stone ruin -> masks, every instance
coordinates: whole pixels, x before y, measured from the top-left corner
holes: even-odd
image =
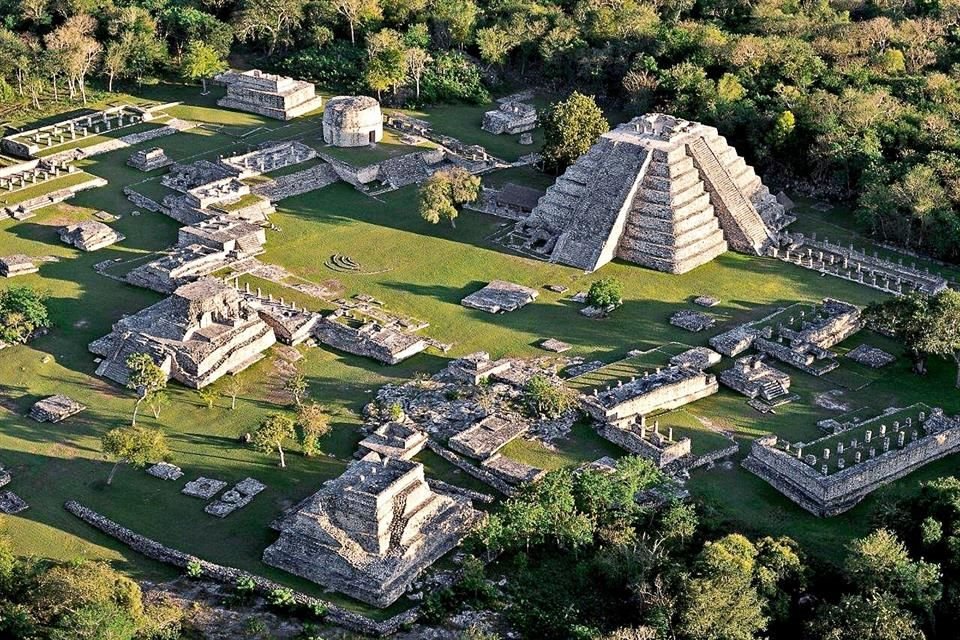
[[[719,388],[716,376],[705,372],[700,367],[681,364],[656,369],[653,373],[647,372],[641,377],[636,377],[627,382],[620,381],[614,386],[609,386],[584,397],[582,404],[587,414],[600,423],[620,424],[632,421],[635,417],[677,408],[718,392]]]
[[[0,168],[0,189],[4,190],[9,193],[28,188],[68,174],[76,173],[78,169],[67,161],[61,161],[51,158],[44,158],[25,161]]]
[[[860,423],[856,426],[805,444],[781,441],[773,434],[754,440],[749,456],[742,462],[743,466],[770,484],[787,497],[814,515],[825,517],[836,515],[852,508],[871,492],[936,460],[960,451],[960,421],[945,415],[941,409],[930,409],[924,405],[914,405],[909,408],[880,416]]]
[[[315,94],[315,87],[311,82],[267,73],[255,69],[242,72],[228,71],[215,76],[215,80],[226,86],[226,95],[217,101],[218,106],[249,112],[281,120],[289,120],[320,108],[323,100]]]
[[[245,153],[219,159],[219,163],[228,170],[235,173],[237,178],[243,179],[278,170],[308,161],[316,157],[317,153],[314,149],[298,141],[290,141],[276,142],[270,141],[262,144],[256,149]]]
[[[9,278],[38,272],[39,270],[33,259],[28,256],[21,254],[0,257],[0,276]]]
[[[256,310],[262,320],[271,327],[278,341],[285,345],[295,346],[301,344],[314,336],[318,325],[321,320],[320,314],[298,306],[292,302],[286,302],[283,298],[275,299],[271,294],[263,295],[259,289],[253,294],[248,282],[242,292],[243,298],[252,308]],[[239,285],[235,284],[235,288],[240,291]]]
[[[519,250],[592,272],[615,258],[671,273],[685,273],[730,249],[760,256],[775,244],[778,231],[793,220],[755,174],[715,128],[661,114],[648,114],[625,123],[605,134],[552,185],[528,218],[520,222],[505,242]]]
[[[681,310],[672,314],[669,321],[671,325],[684,329],[691,332],[700,332],[711,328],[716,324],[716,320],[711,316],[701,312],[690,310]]]
[[[549,338],[542,341],[539,345],[542,349],[556,353],[563,353],[570,350],[573,347],[568,343],[553,338]]]
[[[173,160],[168,157],[162,148],[158,147],[138,150],[131,154],[126,164],[144,172],[152,171],[172,164]]]
[[[386,312],[376,304],[351,302],[338,300],[339,308],[317,323],[313,334],[319,341],[338,350],[371,358],[390,365],[396,364],[424,350],[435,343],[414,333],[430,325]]]
[[[888,365],[892,363],[896,360],[895,356],[881,349],[864,344],[861,344],[847,353],[846,357],[860,364],[873,368],[880,368]]]
[[[771,407],[789,402],[790,396],[789,390],[791,381],[789,375],[763,362],[763,355],[754,355],[738,358],[732,367],[720,373],[719,378],[721,383],[748,397],[752,400],[759,399]]]
[[[25,501],[12,491],[6,490],[0,493],[0,512],[9,515],[13,515],[22,512],[30,507]]]
[[[383,139],[383,118],[379,104],[375,99],[368,96],[338,96],[329,99],[325,108],[322,122],[324,143],[338,147],[358,147],[376,144]]]
[[[669,360],[669,365],[674,366],[705,370],[719,363],[722,359],[720,354],[706,347],[693,347],[673,356]]]
[[[169,294],[183,285],[262,253],[266,239],[264,228],[242,220],[227,216],[216,216],[182,228],[178,232],[178,244],[164,256],[131,270],[126,277],[127,282],[142,287]]]
[[[506,183],[500,189],[483,186],[480,195],[476,201],[467,205],[469,209],[516,221],[522,220],[531,213],[544,193],[544,191],[511,183]]]
[[[609,423],[599,423],[597,432],[607,440],[634,454],[650,460],[658,468],[662,469],[690,456],[692,443],[688,437],[674,438],[672,426],[665,434],[661,432],[658,420],[654,420],[653,428],[649,427],[645,416],[639,415],[617,424]]]
[[[265,490],[267,486],[253,478],[247,477],[222,494],[217,500],[212,501],[205,506],[204,511],[209,514],[219,518],[223,518],[248,505],[256,495]]]
[[[422,464],[393,458],[383,458],[372,452],[351,464],[341,476],[325,483],[319,491],[304,500],[273,525],[281,534],[263,553],[263,562],[377,607],[386,607],[396,601],[426,568],[456,546],[483,516],[463,496],[443,493],[427,484]]]
[[[205,500],[209,500],[211,498],[224,488],[228,483],[218,479],[213,479],[202,476],[194,480],[187,482],[181,491],[185,495]]]
[[[784,233],[778,246],[770,248],[769,254],[781,260],[889,293],[899,295],[915,291],[929,295],[936,295],[946,289],[948,284],[945,278],[926,269],[920,271],[915,262],[905,266],[903,257],[896,262],[879,256],[876,250],[869,256],[866,250],[857,251],[852,244],[844,245],[831,243],[828,237],[818,241],[815,234],[808,238],[799,233],[791,234]]]
[[[200,388],[210,384],[226,374],[241,371],[261,358],[263,352],[276,342],[274,332],[236,290],[219,280],[207,277],[180,287],[169,297],[133,315],[125,317],[115,323],[110,334],[91,343],[88,350],[103,358],[95,373],[125,385],[130,375],[125,361],[134,353],[145,353],[151,356],[167,375],[188,387]]]
[[[223,215],[240,218],[257,223],[266,222],[268,215],[275,210],[268,199],[259,196],[251,198],[251,188],[236,177],[241,174],[239,169],[225,164],[199,160],[188,165],[174,164],[160,180],[163,185],[180,193],[165,196],[158,210],[185,225],[195,224],[208,218]]]
[[[81,404],[62,394],[58,394],[43,399],[34,404],[31,409],[29,414],[32,419],[38,422],[45,422],[58,423],[86,409],[86,406]]]
[[[427,435],[413,425],[400,421],[390,421],[378,427],[359,443],[359,448],[362,455],[373,452],[383,457],[410,460],[426,447],[428,439]]]
[[[762,319],[744,324],[710,338],[709,344],[722,354],[733,357],[752,347],[767,355],[815,376],[820,376],[837,368],[840,364],[831,348],[858,332],[863,326],[861,310],[853,304],[826,297],[820,305],[795,304],[778,310]]]
[[[170,463],[162,461],[150,466],[146,471],[149,475],[163,480],[172,481],[178,480],[180,478],[184,475],[180,467],[177,466]]]
[[[86,252],[95,251],[124,240],[125,236],[116,231],[112,227],[95,220],[87,220],[82,222],[61,227],[59,231],[59,236],[62,242],[66,243]]]
[[[489,471],[502,480],[513,486],[521,486],[539,481],[547,472],[542,469],[513,460],[497,453],[484,460],[480,464],[483,469]]]
[[[532,302],[539,296],[539,292],[532,288],[501,280],[494,280],[481,289],[467,296],[460,301],[463,306],[491,313],[502,313],[514,311]]]
[[[535,106],[510,98],[499,100],[499,104],[496,109],[485,112],[483,118],[481,128],[485,131],[495,134],[518,134],[531,131],[537,127],[537,112]]]
[[[17,132],[0,139],[0,151],[21,158],[31,158],[42,150],[56,146],[73,143],[77,140],[118,129],[131,126],[152,120],[154,116],[150,109],[127,105],[120,105],[97,112],[83,115],[28,130]]]
[[[693,303],[699,306],[710,308],[719,305],[721,301],[717,298],[712,296],[706,295],[700,295],[693,299]]]
[[[514,363],[509,359],[492,360],[488,352],[476,352],[455,360],[448,365],[446,371],[454,378],[472,385],[478,385],[494,376],[506,372]]]
[[[529,424],[509,414],[501,414],[495,413],[485,417],[473,425],[451,437],[448,442],[450,448],[469,457],[481,460],[487,460],[510,442],[527,432]]]
[[[0,206],[0,220],[10,218],[20,221],[34,217],[38,210],[64,201],[75,196],[79,192],[90,189],[104,186],[109,183],[103,178],[93,176],[88,179],[76,184],[21,201],[15,204]]]

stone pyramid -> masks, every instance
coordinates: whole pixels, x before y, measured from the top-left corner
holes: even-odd
[[[774,241],[777,231],[792,220],[758,177],[715,128],[661,114],[650,114],[634,119],[605,134],[551,186],[527,219],[519,223],[520,234],[532,240],[528,248],[548,256],[550,260],[592,271],[616,258],[670,273],[683,273],[709,261],[729,249],[760,256]]]

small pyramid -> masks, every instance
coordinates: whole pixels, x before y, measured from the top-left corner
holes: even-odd
[[[616,257],[665,272],[684,273],[707,262],[729,249],[761,256],[775,240],[777,232],[792,220],[750,167],[714,128],[662,114],[650,114],[634,119],[601,136],[600,140],[551,186],[527,219],[518,224],[522,234],[540,239],[540,250],[549,260],[593,271]]]

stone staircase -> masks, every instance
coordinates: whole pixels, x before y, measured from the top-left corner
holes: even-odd
[[[393,549],[402,549],[403,535],[410,517],[405,515],[407,508],[408,495],[418,487],[411,485],[396,495],[393,500],[392,507],[393,515],[389,529],[390,539],[389,547]]]
[[[753,205],[741,192],[714,152],[703,138],[698,138],[687,145],[689,153],[694,160],[706,187],[713,197],[716,210],[729,245],[737,251],[762,255],[773,240],[769,230]]]
[[[768,380],[761,385],[760,396],[768,402],[774,401],[784,396],[788,395],[788,391],[784,388],[783,384],[778,381]]]

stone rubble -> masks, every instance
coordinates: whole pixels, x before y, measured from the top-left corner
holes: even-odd
[[[208,500],[221,490],[226,487],[228,483],[224,481],[201,476],[193,481],[187,482],[181,491],[185,495],[198,498]]]
[[[711,316],[707,314],[690,310],[681,310],[672,314],[669,321],[671,325],[684,329],[691,332],[700,332],[711,328],[716,324],[716,320]]]
[[[881,349],[864,344],[861,344],[846,354],[846,357],[856,362],[872,368],[881,368],[890,364],[897,360],[895,356]]]
[[[57,423],[79,413],[87,408],[86,406],[81,404],[62,394],[58,394],[43,399],[34,404],[31,409],[29,414],[32,419],[38,422],[46,422]]]
[[[256,495],[266,489],[266,485],[253,478],[247,477],[220,495],[219,499],[212,501],[205,506],[204,511],[209,514],[219,518],[223,518],[248,505]]]
[[[183,471],[177,466],[167,462],[159,462],[147,468],[147,473],[153,476],[163,480],[173,481],[177,480],[184,475]]]
[[[0,512],[9,515],[17,514],[29,508],[29,506],[25,501],[12,491],[7,490],[0,492]]]
[[[467,296],[461,300],[461,304],[466,307],[476,309],[490,313],[502,313],[514,311],[532,302],[539,296],[539,292],[534,289],[502,280],[494,280],[481,289]]]

